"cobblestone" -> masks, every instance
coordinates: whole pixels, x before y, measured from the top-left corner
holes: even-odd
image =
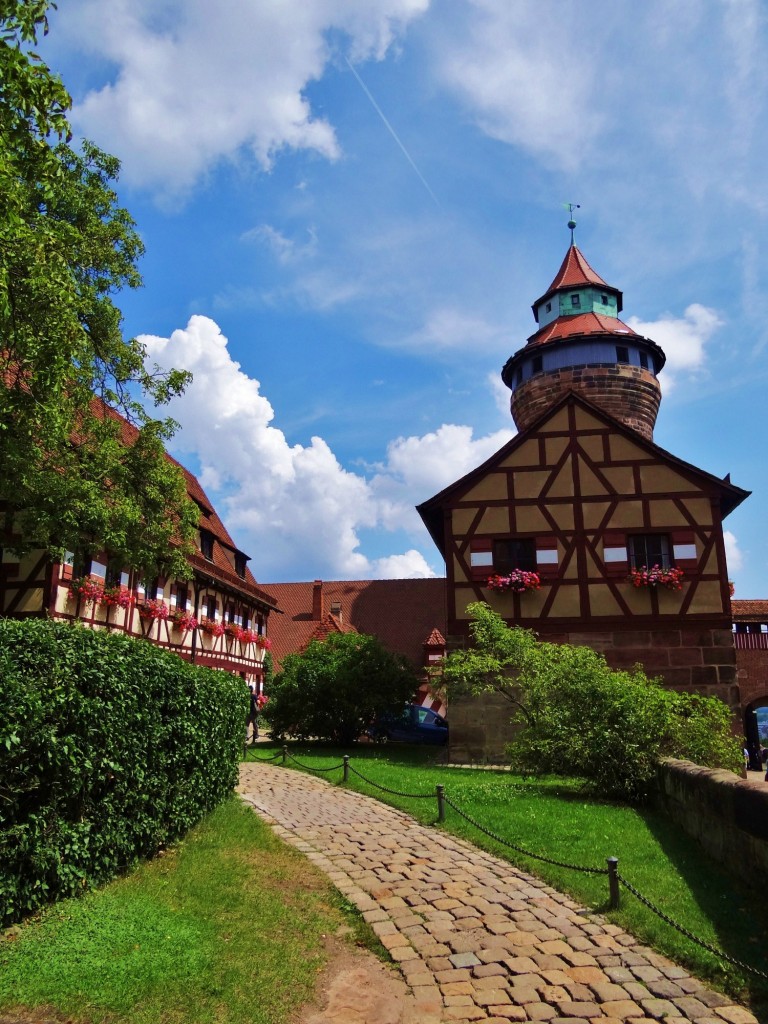
[[[541,1021],[550,1024],[609,1024],[618,1020],[639,1024],[661,1019],[670,1024],[759,1024],[751,1012],[706,987],[680,967],[639,944],[635,938],[537,880],[461,840],[422,825],[404,813],[320,778],[267,764],[243,764],[238,791],[283,840],[310,858],[360,910],[394,958],[410,991],[423,1007],[423,1021],[438,1024],[505,1024],[510,1021]]]

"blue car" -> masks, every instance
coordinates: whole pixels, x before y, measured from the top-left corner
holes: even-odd
[[[367,735],[376,742],[383,743],[390,741],[396,741],[442,745],[448,741],[448,723],[442,716],[431,710],[416,704],[410,704],[405,707],[400,715],[392,713],[380,716],[367,730]]]

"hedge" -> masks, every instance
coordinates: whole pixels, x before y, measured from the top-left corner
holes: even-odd
[[[137,858],[151,856],[183,834],[231,791],[236,781],[248,704],[247,688],[239,677],[195,666],[145,641],[71,625],[41,620],[0,620],[0,924],[10,924],[50,900],[72,895],[114,876]]]

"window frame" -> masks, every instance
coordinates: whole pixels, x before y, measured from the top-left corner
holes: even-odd
[[[672,538],[668,532],[657,532],[628,534],[626,540],[629,569],[652,568],[655,564],[664,569],[670,569],[674,564]],[[643,561],[638,558],[638,545],[642,545]],[[657,546],[659,553],[651,556],[651,546]]]

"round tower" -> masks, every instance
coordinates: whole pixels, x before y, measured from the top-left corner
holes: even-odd
[[[648,440],[653,440],[653,432],[661,397],[657,375],[665,363],[665,354],[656,343],[638,334],[619,319],[623,304],[621,291],[607,284],[590,266],[573,241],[558,272],[548,289],[531,307],[539,328],[507,362],[502,371],[502,380],[511,390],[511,412],[518,429],[523,431],[570,391],[575,391]]]

